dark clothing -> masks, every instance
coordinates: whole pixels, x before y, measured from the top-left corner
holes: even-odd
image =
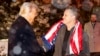
[[[100,52],[92,52],[94,53],[90,53],[90,56],[100,56]]]
[[[67,49],[65,48],[69,48],[67,47],[68,43],[68,39],[70,38],[68,38],[70,34],[70,30],[69,32],[66,28],[66,30],[63,43],[62,50],[62,56],[63,56],[67,53],[65,52],[69,52],[65,50]]]
[[[10,31],[9,29],[9,34],[8,47],[8,56],[42,56],[42,52],[43,52],[41,47],[39,45],[36,39],[35,33],[34,33],[32,28],[28,22],[27,23],[27,19],[26,21],[23,17],[19,16],[16,20],[12,25]]]
[[[71,39],[67,36],[71,36],[70,35],[73,30],[73,29],[70,31],[66,31],[66,27],[67,28],[64,24],[64,26],[62,26],[58,33],[55,45],[55,48],[54,55],[52,56],[76,56],[72,54],[73,55],[71,55],[68,53],[70,52],[65,50],[69,49],[69,39]],[[84,31],[83,33],[83,50],[80,52],[79,56],[89,56],[89,50],[88,41],[88,37],[86,33]],[[66,38],[67,38],[66,44],[65,42],[64,42]],[[68,45],[66,47],[62,46],[64,45]],[[65,37],[65,38],[64,39],[64,37]],[[67,49],[64,49],[65,48]],[[66,55],[65,54],[66,52]]]

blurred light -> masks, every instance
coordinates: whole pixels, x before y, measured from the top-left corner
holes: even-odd
[[[16,2],[16,0],[11,0],[14,2]]]

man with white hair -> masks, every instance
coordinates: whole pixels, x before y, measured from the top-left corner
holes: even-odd
[[[34,20],[37,15],[38,10],[38,6],[36,4],[28,2],[24,2],[26,3],[23,3],[20,9],[19,15],[17,19],[16,18],[15,22],[12,23],[14,24],[12,24],[10,29],[9,32],[8,49],[8,56],[42,56],[42,51],[43,53],[42,49],[38,43],[36,39],[35,33],[33,32],[33,28],[30,26],[33,24]]]

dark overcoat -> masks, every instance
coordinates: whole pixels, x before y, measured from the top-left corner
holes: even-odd
[[[24,20],[26,19],[21,16],[19,16],[11,26],[10,31],[9,29],[9,34],[8,47],[8,56],[42,56],[43,53],[41,52],[43,52],[42,49],[38,43],[36,39],[35,32],[34,34],[33,29],[27,21],[28,20]]]

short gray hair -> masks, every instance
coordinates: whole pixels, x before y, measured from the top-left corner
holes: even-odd
[[[31,8],[33,8],[37,10],[38,12],[38,6],[34,3],[28,2],[24,2],[20,8],[19,16],[20,15],[21,15],[25,14],[30,11]]]
[[[79,11],[76,7],[72,6],[67,7],[65,10],[70,10],[72,14],[73,15],[77,18],[79,15]]]

